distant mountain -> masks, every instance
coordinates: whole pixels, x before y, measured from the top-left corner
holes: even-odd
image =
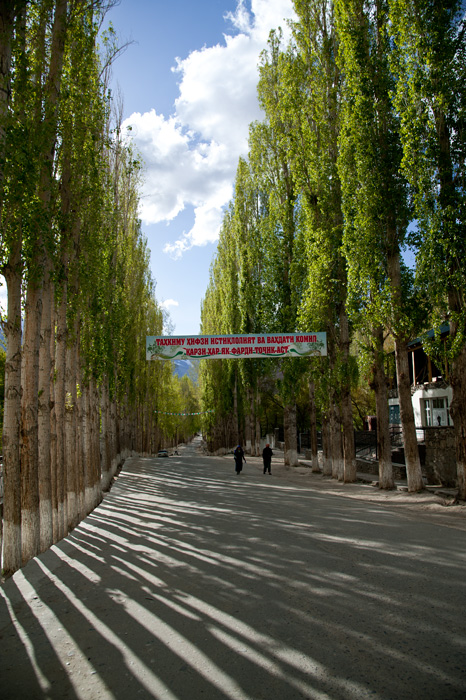
[[[199,363],[199,359],[191,360],[182,360],[176,360],[172,361],[173,369],[173,373],[177,375],[180,379],[187,374],[194,384],[198,384]]]
[[[193,366],[191,360],[173,360],[172,364],[173,366],[173,373],[177,375],[180,378],[188,374],[189,376],[190,371]]]

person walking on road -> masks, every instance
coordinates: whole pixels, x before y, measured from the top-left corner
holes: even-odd
[[[269,444],[266,444],[265,449],[264,447],[262,455],[263,457],[263,463],[264,467],[263,472],[264,474],[268,471],[269,474],[271,474],[271,461],[273,453],[272,449],[271,449]]]
[[[234,451],[235,467],[235,469],[238,476],[242,470],[243,459],[246,464],[246,462],[244,452],[241,446],[242,445],[238,445]]]

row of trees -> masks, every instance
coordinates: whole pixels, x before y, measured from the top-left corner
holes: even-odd
[[[393,488],[388,415],[387,347],[393,343],[409,490],[416,491],[423,487],[409,381],[407,343],[415,336],[446,321],[451,325],[446,357],[439,357],[439,343],[426,344],[426,350],[441,367],[447,360],[454,399],[450,408],[456,435],[459,491],[466,498],[466,335],[465,126],[466,30],[463,2],[453,0],[293,0],[298,20],[291,25],[293,39],[285,47],[280,31],[271,33],[268,50],[262,55],[258,93],[266,118],[250,127],[249,158],[239,161],[234,198],[225,217],[202,309],[203,332],[327,331],[329,354],[327,360],[283,362],[279,367],[270,361],[208,362],[203,369],[204,406],[216,405],[218,420],[211,428],[212,440],[229,429],[234,439],[242,433],[233,416],[244,416],[245,440],[257,449],[262,399],[271,383],[285,414],[285,462],[295,463],[295,404],[304,383],[309,390],[314,469],[316,465],[315,425],[317,409],[322,425],[324,445],[324,472],[346,481],[356,479],[351,394],[360,374],[374,390],[378,423],[380,486]],[[402,260],[408,245],[416,258],[416,270],[408,269]]]
[[[6,340],[3,439],[4,498],[2,564],[6,576],[68,533],[100,500],[122,460],[131,453],[153,453],[167,440],[175,439],[178,426],[168,412],[193,398],[189,380],[178,381],[167,364],[145,362],[145,335],[163,332],[163,312],[157,303],[149,268],[149,254],[137,214],[140,165],[120,127],[120,108],[111,101],[108,83],[110,64],[119,51],[111,30],[99,35],[108,4],[102,0],[42,0],[38,2],[8,0],[0,6],[1,51],[0,62],[0,202],[1,228],[0,265],[7,286],[8,308],[1,320]]]

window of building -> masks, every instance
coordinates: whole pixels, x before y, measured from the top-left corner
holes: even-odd
[[[422,409],[423,425],[428,427],[447,426],[449,425],[448,397],[440,397],[422,400]]]
[[[400,409],[399,405],[390,405],[389,408],[389,423],[392,425],[401,425]]]

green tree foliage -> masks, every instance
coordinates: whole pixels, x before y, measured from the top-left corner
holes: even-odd
[[[207,335],[240,333],[241,316],[238,302],[240,282],[239,277],[239,263],[234,232],[234,211],[232,206],[225,214],[220,234],[216,256],[211,266],[209,283],[201,310],[201,332]],[[214,419],[209,413],[204,416],[203,429],[211,448],[230,447],[243,440],[241,406],[238,406],[238,382],[239,374],[237,362],[233,360],[212,360],[201,365],[200,376],[202,391],[203,411],[214,410]]]
[[[226,217],[203,308],[204,332],[248,332],[296,327],[327,331],[329,360],[308,366],[311,407],[316,404],[325,430],[329,423],[333,475],[348,480],[355,478],[351,397],[363,376],[376,393],[381,455],[387,466],[380,484],[389,489],[393,484],[388,428],[387,378],[385,371],[389,341],[393,340],[410,491],[423,488],[411,401],[407,343],[428,327],[427,312],[434,309],[430,322],[448,320],[451,328],[449,359],[455,397],[451,412],[461,426],[465,396],[461,394],[464,371],[464,158],[464,19],[460,3],[411,0],[340,1],[294,0],[297,20],[291,23],[291,45],[284,47],[280,30],[271,33],[268,50],[261,57],[258,96],[265,115],[262,122],[251,124],[249,157],[240,161],[234,198]],[[298,391],[298,366],[283,364],[281,376],[249,374],[249,364],[242,365],[241,378],[225,364],[206,370],[212,380],[203,396],[243,417],[252,412],[246,388],[260,387],[286,405],[290,389]],[[417,248],[417,276],[403,264],[403,252],[408,244]],[[458,431],[458,463],[464,463],[463,427]],[[353,337],[357,337],[360,375],[350,348]],[[413,217],[416,231],[408,236]]]
[[[141,169],[137,155],[111,114],[112,106],[104,80],[109,59],[117,53],[112,31],[102,37],[102,57],[96,42],[107,4],[45,0],[34,3],[13,3],[15,10],[10,18],[11,62],[10,74],[1,74],[11,88],[10,108],[0,112],[0,156],[2,168],[0,264],[8,286],[8,314],[2,321],[7,341],[3,438],[5,475],[4,530],[2,565],[8,575],[32,556],[67,534],[101,499],[119,465],[130,453],[151,454],[167,441],[179,438],[169,422],[157,421],[157,412],[196,406],[196,390],[188,383],[179,383],[168,364],[148,363],[145,358],[145,336],[163,333],[163,315],[154,295],[154,284],[149,271],[149,253],[137,215]],[[24,320],[25,335],[21,345],[21,295],[25,295]],[[20,452],[20,424],[24,436]]]
[[[377,1],[370,3],[353,0],[347,3],[336,0],[340,65],[344,74],[342,120],[339,141],[338,165],[342,184],[342,198],[344,217],[344,251],[348,270],[349,308],[361,329],[365,327],[366,342],[362,345],[372,353],[373,387],[377,394],[380,483],[385,488],[393,488],[388,421],[387,383],[384,374],[383,335],[389,330],[396,339],[397,372],[409,488],[415,491],[422,488],[422,476],[417,444],[408,372],[402,370],[407,363],[407,343],[417,329],[415,310],[422,309],[422,305],[413,303],[412,287],[409,283],[409,272],[401,263],[401,250],[405,242],[409,215],[406,180],[399,174],[402,153],[399,135],[399,119],[393,107],[390,94],[394,87],[394,79],[389,68],[390,44],[387,19],[388,8],[386,3]]]
[[[411,186],[417,227],[413,242],[417,251],[418,279],[425,287],[434,307],[432,320],[437,328],[443,319],[450,323],[450,336],[447,350],[450,362],[450,380],[453,391],[452,414],[456,436],[458,476],[461,496],[466,497],[466,383],[466,269],[464,263],[466,248],[465,212],[466,208],[465,167],[466,161],[465,112],[466,45],[464,3],[458,0],[389,0],[393,45],[392,67],[398,79],[395,102],[401,120],[400,133],[403,146],[402,169]],[[428,353],[436,350],[426,345]]]
[[[341,99],[342,75],[337,61],[338,41],[332,2],[295,2],[298,22],[293,23],[293,44],[283,56],[283,89],[282,108],[288,113],[292,127],[290,138],[293,172],[300,193],[304,224],[302,245],[305,252],[307,273],[305,285],[300,301],[299,322],[302,328],[313,328],[327,331],[329,354],[329,361],[324,367],[312,367],[314,384],[323,382],[328,389],[320,394],[326,397],[325,414],[330,422],[334,476],[349,481],[356,479],[356,467],[352,435],[352,417],[350,397],[353,369],[349,354],[351,332],[346,311],[347,274],[345,258],[342,253],[343,220],[340,179],[337,166],[338,140],[341,118]]]

